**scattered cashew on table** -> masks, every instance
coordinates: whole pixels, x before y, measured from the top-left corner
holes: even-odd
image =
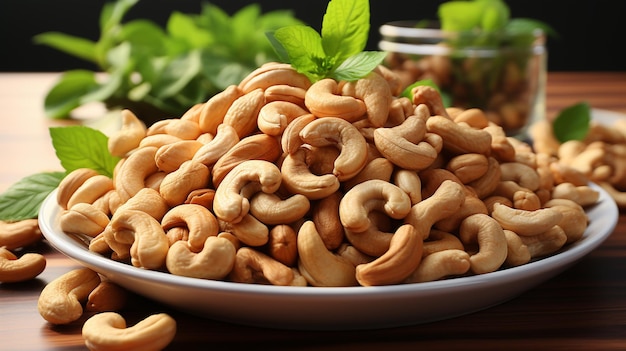
[[[588,186],[589,174],[550,155],[534,152],[530,145],[509,137],[479,109],[444,108],[439,94],[432,88],[416,87],[413,99],[399,96],[398,78],[382,66],[357,82],[339,82],[326,79],[312,83],[288,65],[268,62],[242,81],[189,110],[184,115],[146,126],[129,110],[122,111],[122,128],[109,138],[109,151],[120,158],[112,180],[82,168],[67,175],[58,188],[57,201],[62,210],[60,225],[67,234],[90,238],[89,250],[137,267],[204,279],[217,279],[231,282],[299,286],[362,286],[416,283],[482,273],[523,264],[558,251],[565,245],[580,239],[589,222],[584,209],[597,201],[599,193]],[[155,348],[165,347],[175,335],[175,321],[158,313],[127,329],[122,317],[113,313],[124,308],[124,290],[87,268],[73,271],[48,284],[39,298],[39,313],[52,324],[62,324],[77,320],[83,314],[83,304],[96,314],[86,321],[83,332],[87,345],[99,351],[152,339]],[[26,230],[13,223],[0,223],[0,245],[14,250],[42,237],[35,229]],[[0,257],[0,276],[4,282],[30,278],[40,267],[21,270],[28,260],[4,253]],[[21,239],[10,232],[27,231]]]

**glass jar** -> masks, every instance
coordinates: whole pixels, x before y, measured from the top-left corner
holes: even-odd
[[[491,121],[503,127],[508,136],[524,138],[527,127],[535,121],[545,117],[545,92],[547,61],[544,32],[538,30],[532,33],[516,34],[465,32],[445,32],[434,26],[418,27],[418,21],[398,21],[385,24],[380,27],[381,40],[378,45],[380,49],[389,53],[385,64],[401,76],[406,86],[420,80],[430,79],[438,86],[444,99],[451,106],[466,108],[481,108]]]

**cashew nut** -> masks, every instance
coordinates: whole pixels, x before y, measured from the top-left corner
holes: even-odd
[[[170,206],[174,206],[183,203],[191,191],[203,188],[209,183],[210,177],[210,171],[204,164],[191,160],[189,160],[182,163],[177,170],[166,175],[163,179],[160,185],[159,191],[166,203]]]
[[[26,253],[18,257],[5,247],[0,247],[0,282],[7,283],[27,281],[36,277],[45,269],[47,261],[43,255],[36,253]]]
[[[27,219],[13,222],[4,221],[0,221],[0,247],[4,247],[9,250],[12,250],[31,245],[41,241],[42,235],[37,219]]]
[[[521,236],[533,236],[545,232],[560,222],[563,216],[558,210],[549,208],[543,208],[532,211],[518,209],[514,209],[499,203],[495,203],[491,215],[495,219],[499,222],[503,229],[507,229],[513,231]]]
[[[352,122],[364,116],[367,110],[365,103],[361,100],[351,96],[341,95],[339,91],[339,87],[337,81],[329,78],[325,78],[313,83],[306,92],[305,97],[305,104],[309,111],[317,117],[336,117]]]
[[[208,133],[215,135],[218,131],[218,126],[223,124],[224,117],[234,101],[243,95],[243,93],[239,87],[235,85],[230,85],[221,92],[218,93],[205,102],[200,113],[199,122],[199,126],[202,131]]]
[[[196,140],[182,140],[159,147],[155,155],[155,163],[160,170],[168,173],[177,170],[181,165],[184,162],[192,159],[194,155],[203,145],[202,143]]]
[[[440,135],[443,140],[443,148],[456,154],[475,153],[489,155],[492,139],[491,134],[484,130],[480,129],[475,129],[463,124],[456,123],[450,119],[445,117],[435,115],[429,118],[426,122],[427,131]]]
[[[102,312],[94,315],[86,320],[82,328],[82,335],[86,345],[90,350],[113,351],[123,351],[127,350],[140,351],[146,351],[161,350],[171,343],[175,336],[176,332],[176,322],[173,318],[166,314],[162,313],[151,315],[135,324],[134,326],[128,328],[124,318],[116,312]]]
[[[90,293],[99,285],[101,280],[99,274],[87,268],[80,268],[68,272],[60,276],[46,285],[42,290],[38,299],[37,307],[40,314],[45,320],[53,324],[67,324],[80,318],[83,313],[83,308],[82,304],[87,298]]]
[[[208,167],[214,165],[220,157],[221,157],[225,154],[240,141],[236,131],[231,125],[221,124],[217,128],[217,133],[211,141],[201,146],[195,153],[192,158],[192,160],[202,163]]]
[[[57,194],[57,202],[62,209],[68,209],[68,203],[71,197],[80,186],[88,179],[94,176],[98,175],[98,172],[90,168],[79,168],[72,171],[63,178],[59,184]]]
[[[275,226],[269,231],[268,250],[269,255],[273,258],[287,266],[296,266],[298,253],[297,248],[297,234],[293,227],[286,224],[280,224]]]
[[[285,101],[273,101],[265,104],[260,110],[258,114],[258,122],[257,120],[258,127],[262,132],[268,135],[277,136],[281,135],[284,130],[291,121],[298,117],[309,113],[308,111],[298,105],[297,104]]]
[[[344,83],[341,89],[343,95],[352,96],[363,101],[366,107],[367,119],[372,127],[381,127],[386,123],[389,113],[390,106],[393,98],[391,92],[391,88],[385,79],[379,74],[375,72],[371,72],[366,76],[355,81]]]
[[[305,216],[308,212],[310,208],[310,202],[308,198],[301,194],[294,194],[284,199],[275,194],[269,194],[262,192],[257,192],[250,200],[250,213],[262,222],[269,225],[284,224],[293,222]]]
[[[247,247],[243,247],[237,250],[235,264],[228,278],[234,282],[247,283],[261,283],[284,286],[306,286],[306,281],[295,270],[259,251]]]
[[[111,155],[119,157],[124,157],[129,152],[138,147],[141,141],[146,135],[147,129],[144,123],[140,120],[137,117],[133,112],[127,109],[123,109],[121,112],[122,124],[121,129],[109,137],[108,142],[108,149]]]
[[[87,302],[85,306],[85,310],[91,312],[96,312],[115,311],[120,310],[125,307],[129,297],[128,291],[120,286],[108,280],[101,280],[100,284],[88,295]]]
[[[306,162],[306,155],[308,151],[303,147],[291,154],[287,154],[281,165],[281,172],[283,176],[282,182],[287,190],[294,193],[302,194],[311,200],[317,200],[328,196],[336,192],[340,186],[340,182],[334,174],[327,174],[317,175],[311,172]]]
[[[232,126],[236,131],[240,139],[241,138],[250,135],[257,129],[257,122],[259,111],[265,104],[265,96],[262,89],[259,88],[245,94],[234,101],[224,116],[223,123]]]
[[[222,279],[228,275],[234,267],[236,252],[235,246],[226,238],[214,236],[207,236],[205,241],[200,248],[192,247],[191,242],[187,241],[176,241],[168,250],[166,260],[166,266],[169,272],[176,275],[205,279]]]
[[[418,267],[405,279],[404,283],[416,283],[440,280],[446,277],[463,275],[469,271],[470,267],[470,255],[465,251],[457,249],[449,249],[435,252],[434,252],[423,257]]]
[[[477,274],[481,274],[495,271],[504,263],[507,257],[507,241],[503,229],[497,221],[488,215],[482,214],[475,214],[469,216],[462,221],[459,230],[459,236],[464,245],[478,244],[478,252],[474,254],[470,255],[471,271]]]

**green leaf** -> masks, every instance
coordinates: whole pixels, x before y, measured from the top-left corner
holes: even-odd
[[[179,93],[191,80],[202,72],[201,62],[202,63],[200,51],[195,50],[173,60],[166,65],[160,73],[159,79],[152,88],[157,98],[166,98],[171,97]]]
[[[176,38],[186,42],[190,49],[202,48],[210,44],[212,40],[211,36],[205,31],[199,27],[193,17],[179,12],[173,12],[170,16],[166,24],[167,32],[174,38]]]
[[[91,40],[57,32],[47,32],[35,36],[33,41],[37,44],[43,44],[65,53],[96,64],[98,62],[95,49],[96,43]]]
[[[79,168],[88,168],[93,169],[104,175],[108,176],[112,178],[115,165],[120,159],[111,155],[108,150],[108,137],[100,131],[84,126],[67,126],[65,127],[51,127],[49,130],[55,152],[62,165],[67,173]]]
[[[587,135],[590,127],[591,115],[591,106],[586,102],[580,102],[564,109],[557,115],[552,124],[555,137],[562,143],[571,140],[583,140]]]
[[[455,1],[450,1],[442,3],[438,8],[438,16],[441,23],[441,29],[445,31],[466,31],[479,26],[481,20],[482,8],[471,1],[462,1],[459,0]]]
[[[127,13],[139,0],[117,0],[117,1],[105,4],[101,12],[100,19],[100,29],[102,35],[107,35],[113,31],[115,27],[117,27],[121,24],[124,17]]]
[[[326,55],[331,57],[339,64],[344,60],[362,51],[366,47],[370,25],[369,0],[331,0],[328,5],[326,12],[323,18],[321,33],[322,39],[322,44]]]
[[[45,198],[57,187],[66,174],[63,172],[45,172],[28,176],[15,183],[0,195],[0,220],[7,221],[17,221],[34,218],[37,218],[40,207]]]
[[[280,28],[274,32],[274,36],[278,42],[282,45],[288,54],[291,65],[299,72],[306,75],[313,82],[325,77],[332,67],[332,63],[327,62],[327,57],[322,46],[322,39],[317,31],[309,26],[299,25]]]
[[[86,70],[72,70],[64,73],[53,87],[47,93],[44,100],[44,109],[47,116],[59,119],[69,117],[70,112],[81,105],[83,97],[89,93],[99,88],[94,73]]]
[[[354,55],[345,60],[337,69],[332,72],[331,77],[337,80],[354,81],[366,76],[375,68],[382,63],[387,54],[386,52],[376,51],[364,51]]]

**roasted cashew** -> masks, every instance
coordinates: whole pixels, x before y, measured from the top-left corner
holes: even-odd
[[[317,118],[312,114],[306,114],[295,118],[290,124],[286,126],[281,137],[281,147],[283,152],[290,154],[294,153],[302,146],[303,142],[300,137],[300,131],[309,123]]]
[[[79,234],[83,234],[92,237],[94,237],[101,233],[108,224],[110,220],[108,215],[89,203],[77,203],[67,210],[62,212],[59,221],[60,228],[66,233]]]
[[[145,187],[145,179],[152,174],[157,172],[158,168],[155,162],[155,156],[158,149],[154,146],[146,146],[139,149],[129,155],[118,170],[114,177],[114,186],[120,198],[121,202],[125,202],[136,194]]]
[[[241,81],[238,86],[245,93],[258,89],[265,90],[272,86],[281,85],[288,85],[304,89],[309,89],[311,82],[305,75],[297,72],[291,65],[286,63],[270,62],[263,65],[252,72]]]
[[[404,283],[416,283],[440,280],[447,277],[463,275],[469,271],[470,267],[470,257],[468,253],[462,250],[456,249],[445,250],[434,252],[423,257],[418,267],[405,279]]]
[[[210,171],[204,164],[191,160],[189,160],[182,163],[177,170],[166,175],[160,184],[159,191],[166,203],[170,206],[174,206],[183,203],[191,191],[203,188],[209,184],[210,178]]]
[[[213,139],[199,148],[192,157],[192,160],[202,163],[209,168],[218,161],[217,160],[225,154],[240,141],[236,131],[231,125],[221,124],[217,128],[217,133]]]
[[[431,229],[428,239],[424,241],[423,246],[423,257],[435,252],[452,249],[464,250],[464,246],[458,236],[447,232],[436,229]]]
[[[317,117],[335,117],[343,119],[349,122],[353,122],[364,116],[367,110],[365,103],[361,100],[351,96],[341,95],[339,91],[339,86],[338,82],[330,78],[325,78],[313,83],[306,92],[305,97],[305,105],[310,112]]]
[[[364,232],[373,225],[369,217],[370,211],[382,204],[382,209],[392,218],[397,219],[401,219],[405,217],[411,209],[411,202],[406,192],[391,183],[374,179],[358,184],[345,194],[341,200],[339,207],[339,214],[341,222],[346,230],[357,232]]]
[[[363,169],[356,175],[354,177],[343,182],[343,189],[347,191],[358,184],[373,179],[377,179],[389,182],[391,181],[391,177],[395,168],[393,163],[385,157],[377,157],[367,163]]]
[[[307,149],[301,148],[291,154],[287,154],[281,165],[281,172],[283,176],[282,182],[287,190],[293,193],[303,194],[311,200],[317,200],[328,196],[336,192],[340,186],[340,181],[332,174],[327,174],[317,175],[311,172],[306,162],[306,157]]]
[[[262,106],[258,114],[257,124],[260,131],[268,135],[277,136],[281,135],[284,130],[291,121],[298,117],[310,113],[300,106],[294,103],[285,101],[271,101]]]
[[[264,91],[265,97],[267,103],[274,101],[284,101],[292,103],[297,105],[301,107],[306,107],[304,102],[306,93],[306,89],[299,87],[293,86],[286,84],[279,84],[267,87]]]
[[[581,205],[574,201],[567,199],[553,199],[545,203],[545,208],[551,208],[559,210],[563,216],[562,220],[558,224],[567,236],[567,243],[571,243],[581,239],[589,223],[589,218]]]
[[[240,139],[241,138],[253,134],[257,129],[257,118],[260,110],[265,104],[265,96],[262,90],[260,88],[249,92],[236,99],[229,108],[224,117],[223,122],[224,124],[231,125],[236,131]]]
[[[532,258],[542,257],[554,253],[563,247],[567,241],[567,236],[561,227],[556,225],[545,231],[533,236],[524,236],[520,235],[520,238],[529,251]]]
[[[108,138],[108,150],[111,155],[119,157],[124,157],[129,152],[139,147],[141,141],[146,135],[147,130],[146,125],[130,110],[124,108],[121,112],[122,124],[121,129],[116,132]]]
[[[263,223],[250,214],[246,214],[240,221],[236,223],[224,221],[218,218],[218,222],[220,226],[220,231],[230,233],[237,238],[240,242],[250,246],[254,246],[255,247],[265,245],[269,239],[269,229],[266,224]]]
[[[46,285],[41,292],[38,301],[37,307],[40,314],[45,320],[53,324],[68,324],[80,318],[83,313],[83,308],[82,304],[87,298],[90,293],[99,285],[101,280],[99,274],[88,268],[80,268],[68,272],[55,279]]]
[[[332,250],[336,249],[344,242],[344,228],[339,217],[339,205],[343,195],[341,192],[337,191],[328,196],[313,202],[311,208],[311,217],[319,234],[327,249]]]
[[[297,239],[297,244],[299,256],[298,263],[298,268],[309,284],[316,286],[354,286],[358,285],[356,278],[356,268],[350,261],[328,250],[318,233],[312,221],[305,221],[298,232]]]
[[[268,248],[268,253],[271,257],[285,265],[291,267],[296,265],[298,253],[297,248],[297,233],[292,226],[285,224],[280,224],[275,226],[269,231]]]
[[[535,169],[525,164],[517,162],[506,162],[500,163],[501,177],[501,181],[513,181],[520,185],[520,186],[530,190],[530,191],[534,191],[538,189],[540,185],[540,180],[539,175]]]
[[[464,202],[466,197],[465,188],[460,184],[450,180],[444,180],[431,197],[424,199],[411,207],[411,211],[404,219],[405,223],[412,224],[416,231],[421,234],[424,239],[428,238],[432,226],[437,222],[450,216],[460,209]]]
[[[469,108],[459,111],[454,116],[450,116],[455,123],[465,123],[472,127],[472,128],[481,129],[488,127],[490,124],[489,120],[482,109],[476,108]]]
[[[115,311],[123,309],[125,307],[129,297],[129,292],[124,288],[110,281],[105,280],[101,280],[100,284],[94,288],[88,296],[87,301],[84,309],[89,312],[100,312]]]
[[[358,130],[350,123],[340,118],[334,117],[327,117],[314,120],[307,124],[300,132],[300,136],[302,141],[315,147],[334,146],[340,149],[340,155],[335,159],[333,174],[341,181],[349,179],[356,175],[366,165],[367,159],[367,148],[365,139]]]
[[[41,241],[42,235],[38,222],[38,219],[26,219],[19,221],[12,222],[4,221],[0,221],[0,247],[4,247],[9,250],[13,250],[31,245]]]
[[[179,141],[184,140],[176,136],[167,134],[155,134],[153,135],[149,135],[142,139],[138,148],[139,149],[146,147],[159,147]]]
[[[363,101],[366,107],[366,111],[367,119],[372,127],[381,127],[387,122],[390,106],[393,98],[390,87],[386,80],[379,74],[375,72],[371,72],[366,76],[355,81],[347,82],[341,88],[342,95],[352,96]]]
[[[462,221],[459,230],[459,236],[465,246],[476,244],[478,245],[478,252],[470,255],[471,271],[476,274],[481,274],[495,271],[500,268],[505,261],[507,256],[507,241],[503,229],[497,221],[488,215],[484,214],[475,214],[469,216]]]
[[[480,178],[487,173],[489,166],[488,158],[484,155],[475,153],[470,153],[468,154],[464,154],[452,157],[446,165],[446,169],[453,173],[463,184],[467,184]]]
[[[85,345],[91,350],[108,351],[123,351],[127,350],[140,351],[148,351],[161,350],[171,343],[175,336],[176,332],[176,322],[173,318],[166,314],[162,313],[151,315],[132,326],[127,328],[126,321],[122,316],[115,312],[103,312],[94,315],[86,320],[82,328],[82,336],[85,341]]]
[[[421,179],[417,172],[412,171],[404,169],[399,169],[394,173],[393,178],[393,184],[394,184],[406,192],[409,196],[412,205],[414,205],[422,200],[421,190],[422,186]]]
[[[211,188],[203,188],[201,189],[197,189],[190,192],[186,199],[184,203],[200,205],[212,211],[214,198],[215,194],[215,190]]]
[[[539,153],[548,154],[554,156],[558,155],[559,149],[561,144],[555,136],[553,131],[551,122],[547,119],[543,119],[536,122],[529,127],[528,132],[529,136],[533,141],[533,146],[536,152]]]
[[[123,212],[126,210],[137,210],[148,214],[158,221],[160,221],[169,209],[169,207],[157,190],[150,188],[142,188],[140,191],[123,204],[119,206],[113,214],[112,218],[115,218],[117,212]]]
[[[164,134],[171,135],[184,140],[196,140],[203,132],[200,128],[197,122],[192,121],[192,120],[176,118],[172,118],[158,121],[149,126],[146,132],[146,136],[149,136],[157,134]]]
[[[233,168],[224,178],[216,190],[213,210],[216,216],[223,221],[237,223],[247,214],[250,208],[249,199],[241,195],[242,189],[250,183],[253,182],[260,184],[260,190],[266,193],[273,193],[278,190],[281,183],[282,177],[280,170],[276,165],[270,162],[261,160],[249,160],[241,163]]]
[[[482,128],[483,130],[488,132],[492,136],[491,147],[491,156],[496,158],[501,162],[513,162],[520,159],[520,154],[528,156],[532,159],[535,154],[531,152],[523,153],[518,152],[514,144],[515,143],[519,145],[526,144],[517,139],[507,136],[503,126],[491,123],[486,127]]]
[[[571,200],[575,202],[583,207],[588,206],[594,204],[598,201],[599,197],[599,192],[587,185],[576,186],[570,183],[562,183],[556,185],[552,190],[552,198],[565,199]]]
[[[549,208],[543,208],[533,211],[529,211],[511,208],[499,203],[494,203],[491,216],[500,223],[503,229],[507,229],[513,231],[521,236],[533,236],[546,231],[559,223],[562,219],[563,215],[557,210]]]
[[[98,174],[88,178],[77,188],[67,202],[67,207],[68,209],[78,203],[87,203],[91,204],[99,198],[114,188],[114,183],[112,179],[107,176]]]
[[[196,140],[181,140],[176,142],[159,147],[155,155],[155,163],[160,170],[167,173],[177,170],[183,162],[193,159],[194,154],[204,145],[202,143]]]
[[[455,154],[476,153],[489,155],[491,148],[492,137],[487,131],[480,129],[475,129],[463,124],[458,124],[448,118],[440,116],[433,116],[426,121],[426,126],[428,131],[439,135],[443,140],[443,148],[450,151]]]
[[[262,283],[283,286],[306,286],[306,281],[295,270],[261,252],[248,247],[243,247],[237,250],[235,264],[231,272],[228,277],[231,281],[243,283]]]
[[[425,121],[420,117],[414,115],[408,117],[402,125],[390,128],[377,128],[374,132],[374,143],[381,154],[401,168],[412,170],[419,170],[424,169],[431,165],[437,157],[442,147],[442,139],[435,134],[429,133],[427,135],[425,128]]]
[[[0,247],[0,283],[9,283],[26,281],[35,278],[45,269],[47,261],[43,255],[36,253],[26,253],[18,257],[5,247]]]
[[[310,202],[308,198],[301,194],[294,194],[284,199],[275,194],[269,194],[262,192],[257,192],[250,200],[250,213],[262,222],[269,225],[286,224],[293,222],[305,216],[308,212],[310,208]]]
[[[480,178],[467,184],[472,189],[473,189],[477,197],[481,199],[491,195],[498,185],[500,180],[501,171],[499,162],[493,157],[488,157],[488,168],[485,174]]]
[[[384,254],[370,262],[362,264],[356,266],[356,278],[359,283],[364,286],[385,285],[400,283],[410,275],[418,266],[422,260],[423,240],[421,234],[416,232],[411,224],[404,224],[397,229],[390,241],[389,248]]]
[[[110,223],[114,241],[123,244],[131,244],[130,250],[131,264],[136,267],[150,269],[159,269],[163,267],[169,246],[168,240],[159,222],[147,213],[135,210],[126,210],[115,214]],[[106,240],[113,249],[111,242]]]
[[[98,175],[98,172],[90,168],[79,168],[72,171],[63,178],[59,184],[57,194],[57,202],[61,208],[65,210],[68,209],[68,203],[71,197],[80,186],[88,179],[94,176]]]
[[[217,188],[227,173],[229,173],[234,167],[243,162],[249,160],[262,160],[270,162],[274,162],[278,160],[282,152],[280,145],[277,138],[261,133],[248,136],[243,138],[236,144],[225,154],[217,160],[212,169],[212,178],[213,186]]]
[[[181,204],[170,209],[163,217],[161,221],[161,226],[166,233],[173,228],[178,227],[186,228],[188,232],[186,241],[191,252],[198,252],[202,250],[208,237],[213,236],[217,236],[219,232],[219,224],[213,213],[203,206],[192,204]]]
[[[224,117],[233,102],[244,94],[238,86],[234,85],[230,85],[222,91],[213,96],[203,104],[198,123],[201,131],[215,135],[218,131],[218,126],[223,124]]]
[[[444,105],[440,94],[435,88],[425,85],[421,85],[416,87],[411,90],[412,100],[413,104],[416,105],[425,104],[428,108],[432,116],[436,115],[445,117],[450,118]]]
[[[205,279],[223,279],[230,273],[234,266],[235,262],[236,250],[234,245],[227,239],[215,236],[206,236],[206,240],[202,244],[200,248],[192,246],[190,241],[177,241],[168,249],[166,260],[166,266],[169,272],[176,275]]]

